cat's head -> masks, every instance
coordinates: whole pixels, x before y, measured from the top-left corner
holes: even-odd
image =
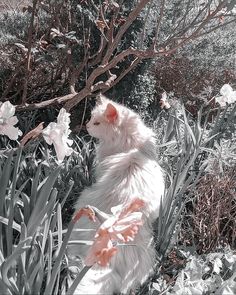
[[[101,95],[99,95],[96,102],[96,106],[92,111],[90,120],[86,125],[88,133],[92,136],[96,138],[105,140],[110,138],[116,134],[118,130],[118,126],[120,125],[120,116],[119,111],[120,112],[118,105],[113,102],[112,102],[105,97]]]
[[[147,127],[143,123],[139,115],[124,106],[114,102],[101,95],[97,98],[97,103],[91,114],[91,118],[86,126],[88,131],[90,135],[101,140],[106,143],[114,147],[119,150],[125,150],[136,147],[145,141],[149,137],[153,135],[152,131]]]

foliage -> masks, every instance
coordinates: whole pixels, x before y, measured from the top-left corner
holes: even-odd
[[[168,252],[172,249],[174,245],[184,245],[182,249],[192,248],[193,253],[199,249],[196,245],[199,247],[203,245],[204,249],[216,250],[219,245],[221,238],[226,246],[229,242],[235,247],[234,234],[235,228],[234,221],[235,209],[230,204],[234,204],[234,199],[235,193],[233,188],[235,183],[233,168],[231,174],[222,176],[220,172],[220,167],[227,169],[234,166],[235,160],[235,123],[233,123],[234,130],[231,134],[234,140],[228,139],[234,152],[223,156],[223,150],[219,150],[218,142],[224,138],[227,131],[235,117],[235,113],[236,105],[229,107],[220,115],[214,119],[213,123],[208,122],[208,116],[203,116],[203,110],[200,111],[196,120],[191,115],[187,115],[183,107],[178,105],[167,115],[168,119],[164,127],[156,122],[158,135],[163,141],[159,145],[159,155],[163,166],[167,174],[167,188],[160,211],[159,217],[155,226],[156,232],[156,241],[157,255],[161,262],[157,266],[157,271],[153,277],[154,283],[161,274],[159,267],[165,262]],[[148,287],[145,285],[138,293],[144,295]],[[214,175],[208,175],[214,161]],[[186,212],[190,202],[193,204],[191,208]],[[149,289],[154,288],[150,281]],[[208,180],[208,185],[204,182],[204,178]],[[223,127],[220,122],[226,122]],[[205,204],[207,195],[208,204]],[[218,156],[219,152],[221,156],[221,160]],[[202,226],[204,230],[199,229]],[[218,225],[223,227],[217,228]]]
[[[211,253],[207,255],[195,256],[189,255],[187,264],[185,268],[180,272],[174,285],[169,292],[165,293],[169,295],[172,294],[190,294],[188,295],[194,294],[198,295],[209,294],[214,294],[219,295],[224,294],[231,295],[235,294],[236,288],[235,278],[236,262],[236,256],[234,252],[228,248],[223,251],[216,253]]]
[[[59,166],[54,159],[55,155],[37,140],[26,145],[23,150],[19,149],[4,151],[0,157],[1,167],[0,218],[2,235],[0,240],[2,265],[1,288],[10,294],[20,293],[25,294],[31,290],[54,290],[55,294],[66,290],[71,279],[71,275],[67,265],[66,252],[66,245],[69,233],[73,226],[70,221],[73,211],[71,204],[79,194],[83,187],[92,182],[93,154],[93,143],[82,141],[77,138],[72,147],[77,150],[77,154],[72,154],[65,163]],[[235,105],[227,108],[216,117],[211,124],[200,112],[197,121],[184,111],[183,106],[176,105],[168,113],[162,112],[159,117],[164,119],[166,124],[160,125],[157,131],[159,137],[163,138],[158,147],[162,164],[167,172],[167,187],[165,201],[161,207],[159,219],[156,225],[156,246],[159,259],[164,262],[166,256],[176,243],[178,234],[181,230],[181,222],[186,204],[193,199],[197,188],[200,197],[201,191],[198,185],[203,183],[203,177],[207,178],[213,162],[212,156],[218,164],[216,155],[223,152],[217,147],[220,140],[226,140],[224,133],[235,118]],[[229,155],[221,163],[223,168],[226,164],[233,165],[235,159],[232,153],[231,161]],[[139,291],[141,295],[148,287],[153,290],[153,285],[151,282]],[[68,232],[63,229],[63,224],[67,224]],[[207,219],[203,220],[207,226]],[[158,271],[156,277],[161,276]],[[156,278],[153,282],[158,282]]]
[[[152,289],[148,293],[154,295],[163,294],[173,295],[175,294],[180,295],[184,294],[189,295],[195,294],[200,295],[214,294],[221,295],[221,294],[230,295],[235,293],[235,275],[236,257],[235,252],[228,247],[224,248],[221,248],[216,252],[200,255],[192,254],[185,249],[172,253],[172,257],[170,260],[171,265],[162,274],[152,285]],[[180,271],[176,268],[182,268]],[[171,269],[172,275],[170,272]]]
[[[129,95],[124,99],[124,103],[138,113],[139,113],[143,120],[144,120],[148,123],[152,122],[156,119],[157,113],[159,109],[156,99],[155,78],[151,70],[153,63],[149,62],[144,66],[145,70],[142,74],[137,75],[137,77],[133,77],[132,81],[127,80],[129,84],[133,83],[133,88]]]
[[[72,210],[70,196],[75,194],[83,188],[84,184],[89,184],[92,157],[90,152],[89,162],[87,156],[89,149],[89,145],[84,142],[81,149],[77,143],[77,148],[80,152],[79,158],[72,154],[66,164],[58,167],[54,160],[43,146],[25,147],[24,151],[20,148],[3,153],[0,158],[0,181],[1,185],[0,196],[0,219],[1,237],[0,241],[1,271],[0,284],[3,294],[30,294],[34,292],[42,294],[45,289],[50,293],[58,293],[60,289],[66,288],[67,280],[61,282],[61,273],[67,269],[66,246],[74,224],[71,220]],[[68,222],[67,230],[62,229],[64,221]],[[67,215],[63,219],[62,215],[67,211]]]
[[[47,271],[46,288],[50,285],[55,286],[57,291],[59,281],[58,270],[55,270],[55,264],[52,269],[52,261],[62,264],[61,256],[57,255],[62,245],[62,233],[61,208],[65,200],[63,200],[62,204],[57,202],[57,196],[58,192],[54,185],[60,169],[53,170],[41,183],[39,180],[42,173],[42,165],[39,165],[35,175],[32,179],[28,179],[19,187],[18,180],[20,177],[20,170],[22,170],[21,159],[21,150],[20,148],[14,156],[12,151],[8,156],[7,160],[2,162],[1,185],[1,242],[1,290],[6,294],[24,294],[41,291],[45,282],[44,272]],[[24,191],[25,186],[30,182],[31,195],[27,195]],[[57,279],[57,284],[55,285],[55,279]]]
[[[236,209],[235,198],[235,193],[233,189],[236,185],[235,172],[234,165],[230,166],[233,168],[224,168],[222,173],[220,174],[218,165],[216,165],[214,173],[208,174],[201,178],[201,179],[195,190],[195,199],[186,208],[187,212],[186,213],[185,223],[182,228],[182,235],[181,240],[188,246],[193,245],[198,253],[208,253],[216,249],[220,246],[230,245],[234,249],[236,245],[235,240],[236,231],[235,220]]]

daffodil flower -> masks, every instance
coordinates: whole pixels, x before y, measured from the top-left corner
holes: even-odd
[[[219,103],[221,107],[223,107],[227,105],[225,104],[230,104],[236,102],[236,91],[233,91],[232,87],[228,84],[224,84],[221,89],[220,92],[221,96],[215,98],[215,101]]]
[[[142,219],[142,212],[138,211],[146,204],[140,199],[134,199],[128,206],[124,206],[120,205],[112,208],[111,210],[114,215],[107,215],[108,217],[101,225],[97,231],[95,235],[95,239],[93,244],[90,248],[87,256],[85,260],[85,265],[90,266],[96,263],[104,267],[108,265],[112,257],[116,254],[118,250],[116,246],[117,242],[121,242],[126,243],[133,240],[138,232],[140,226],[143,224]],[[92,214],[91,213],[91,208],[84,208],[84,211],[80,209],[74,218],[75,221],[83,215],[87,215],[91,219]],[[92,208],[94,209],[96,215],[96,208]]]
[[[69,129],[70,119],[70,114],[66,112],[67,111],[63,108],[62,108],[59,113],[58,117],[57,118],[57,123],[53,122],[49,123],[49,124],[42,132],[44,138],[47,143],[47,144],[51,145],[53,144],[55,149],[58,161],[60,163],[64,160],[65,156],[70,156],[73,151],[73,149],[69,147],[72,145],[73,141],[69,139],[68,138],[68,137],[71,132],[70,127]]]
[[[0,102],[0,134],[2,135],[6,135],[12,140],[17,140],[19,135],[20,137],[22,134],[21,130],[17,127],[13,127],[18,123],[18,120],[16,116],[14,116],[15,112],[15,106],[13,105],[8,101],[7,101],[3,103]]]

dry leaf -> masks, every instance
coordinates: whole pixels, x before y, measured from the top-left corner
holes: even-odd
[[[24,146],[28,141],[36,138],[42,133],[43,127],[44,122],[41,122],[37,127],[30,131],[22,138],[20,142],[21,146]]]

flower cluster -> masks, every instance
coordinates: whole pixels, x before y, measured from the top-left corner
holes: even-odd
[[[49,145],[53,144],[55,148],[59,164],[61,163],[65,157],[70,155],[73,150],[70,146],[72,145],[73,141],[68,139],[68,137],[71,132],[69,127],[70,121],[70,114],[65,111],[62,107],[57,118],[57,123],[51,122],[46,128],[42,130],[43,126],[43,123],[40,123],[36,128],[25,135],[20,144],[23,145],[30,139],[35,138],[42,133],[45,140]],[[4,135],[8,136],[12,140],[17,140],[22,134],[21,130],[17,127],[13,127],[19,122],[16,116],[14,116],[16,107],[8,101],[3,103],[0,102],[0,135]]]
[[[225,104],[230,104],[236,102],[236,91],[233,91],[232,87],[228,84],[224,84],[221,89],[220,92],[221,96],[215,98],[215,101],[219,103],[221,107],[223,107],[227,105]]]
[[[69,129],[70,119],[70,114],[66,112],[67,111],[63,108],[62,108],[59,113],[59,114],[57,118],[57,123],[53,122],[49,123],[49,124],[42,132],[44,138],[47,143],[47,144],[51,145],[53,144],[55,148],[58,160],[59,164],[60,163],[64,160],[65,156],[70,156],[73,151],[73,149],[69,147],[72,145],[73,141],[69,139],[68,138],[68,137],[71,132],[70,127]]]
[[[13,126],[16,125],[18,122],[18,120],[16,116],[14,116],[15,112],[15,106],[14,106],[8,101],[7,101],[3,103],[0,102],[0,134],[2,135],[6,135],[12,140],[17,140],[19,135],[20,137],[22,134],[21,130],[18,128]]]
[[[138,232],[139,228],[142,224],[142,213],[140,210],[145,204],[143,200],[139,199],[134,199],[129,205],[124,207],[121,205],[111,208],[112,215],[107,217],[107,218],[101,225],[97,231],[95,235],[95,239],[93,245],[89,248],[88,254],[85,260],[85,263],[88,267],[97,263],[102,266],[107,266],[111,258],[116,254],[118,250],[116,246],[118,242],[125,243],[135,240],[134,239]],[[82,215],[86,215],[92,220],[93,213],[92,212],[92,208],[81,208],[74,217],[74,221],[77,221]]]

